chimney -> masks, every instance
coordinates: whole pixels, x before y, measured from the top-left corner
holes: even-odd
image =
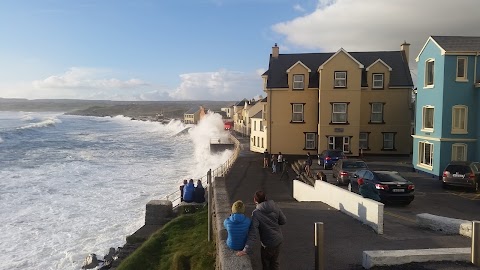
[[[272,46],[272,57],[274,58],[278,58],[279,54],[279,47],[278,47],[276,42],[273,48]]]
[[[409,48],[410,44],[405,41],[404,41],[403,45],[402,43],[400,49],[405,52],[405,56],[406,56],[407,63],[409,63]]]

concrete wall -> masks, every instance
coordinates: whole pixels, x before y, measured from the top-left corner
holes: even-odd
[[[298,201],[320,201],[333,207],[373,228],[378,234],[383,234],[383,226],[384,204],[363,197],[357,194],[325,182],[317,180],[313,187],[298,180],[293,180],[293,197]]]

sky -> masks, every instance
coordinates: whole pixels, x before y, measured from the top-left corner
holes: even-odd
[[[261,75],[266,71],[272,47],[277,42],[281,53],[335,52],[342,48],[349,52],[364,51],[398,51],[404,41],[410,43],[410,68],[415,83],[416,77],[416,57],[430,35],[453,35],[480,36],[479,0],[473,0],[302,0],[101,0],[1,0],[0,7],[0,98],[121,100],[128,101],[187,100],[208,100],[229,101],[265,97]]]

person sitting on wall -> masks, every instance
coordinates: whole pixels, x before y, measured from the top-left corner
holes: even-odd
[[[184,181],[183,179],[183,185],[180,186],[180,190],[181,196],[180,198],[182,203],[184,200],[183,195],[184,197],[184,188],[188,183],[189,182],[185,179]]]
[[[357,181],[359,188],[359,192],[362,197],[371,199],[377,201],[381,201],[381,199],[379,195],[379,191],[378,191],[373,183],[369,182],[365,182],[363,178],[359,178]]]
[[[190,179],[188,183],[184,188],[183,190],[184,192],[183,198],[185,202],[190,203],[194,201],[194,188],[195,190],[193,179]]]
[[[200,179],[199,181],[198,179],[197,184],[197,185],[194,190],[194,202],[199,203],[204,203],[205,201],[205,190]]]
[[[251,219],[245,215],[245,208],[244,204],[241,200],[237,200],[232,206],[232,213],[229,217],[224,220],[224,226],[228,234],[226,242],[227,245],[230,249],[238,251],[243,250],[245,246],[251,222]]]

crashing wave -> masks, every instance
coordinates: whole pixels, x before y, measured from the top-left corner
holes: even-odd
[[[48,118],[42,121],[36,123],[32,123],[18,128],[16,129],[27,129],[38,128],[42,128],[56,125],[58,123],[62,123],[60,122],[62,121],[55,117],[51,118]]]

